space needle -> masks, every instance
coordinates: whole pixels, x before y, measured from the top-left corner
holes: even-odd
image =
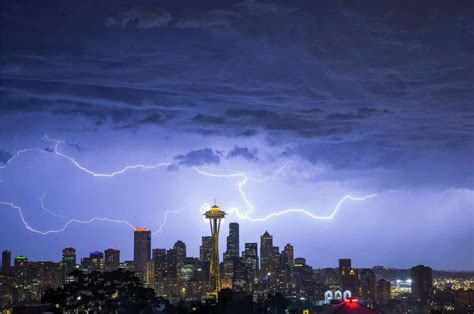
[[[209,282],[210,286],[210,290],[207,295],[214,297],[217,302],[218,300],[218,294],[220,290],[219,260],[218,243],[219,233],[220,229],[221,221],[227,214],[219,208],[215,203],[211,209],[207,211],[203,214],[207,220],[209,218],[212,237],[212,248],[210,264]]]

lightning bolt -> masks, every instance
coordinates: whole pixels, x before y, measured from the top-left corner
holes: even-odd
[[[248,199],[243,189],[244,186],[248,181],[263,182],[273,179],[281,174],[292,161],[286,163],[272,175],[262,178],[257,178],[249,176],[249,173],[242,172],[238,172],[227,174],[217,174],[202,170],[196,167],[193,168],[195,171],[202,175],[218,178],[233,178],[238,177],[243,179],[238,182],[237,186],[242,199],[249,209],[243,213],[237,208],[231,208],[227,211],[230,213],[235,213],[239,219],[248,220],[254,222],[263,222],[275,217],[293,213],[301,213],[315,220],[332,220],[341,207],[347,200],[358,201],[363,201],[376,196],[378,194],[373,194],[361,197],[355,197],[348,195],[344,196],[341,200],[339,200],[336,206],[328,216],[318,216],[305,209],[299,208],[292,208],[272,213],[263,217],[253,218],[249,216],[253,211],[255,207]],[[210,204],[206,203],[201,206],[200,211],[202,213],[210,209]]]
[[[200,175],[218,178],[241,178],[236,185],[241,197],[248,209],[242,213],[238,208],[233,208],[229,209],[228,213],[235,213],[239,219],[248,220],[254,222],[263,222],[276,217],[288,214],[298,213],[303,214],[315,220],[332,220],[341,207],[347,200],[358,201],[363,201],[372,198],[378,194],[373,194],[361,197],[355,197],[348,195],[344,196],[337,204],[330,214],[326,216],[318,216],[307,210],[302,208],[292,208],[272,213],[262,217],[253,217],[249,216],[254,212],[255,207],[250,201],[245,193],[244,188],[248,181],[253,181],[257,183],[261,183],[276,178],[287,168],[291,161],[289,161],[271,175],[264,177],[258,177],[251,175],[254,172],[236,172],[228,174],[215,173],[195,167],[192,168]],[[10,163],[24,154],[31,152],[52,153],[68,161],[77,168],[87,174],[97,177],[105,177],[109,178],[123,174],[129,170],[140,169],[149,170],[171,165],[171,163],[161,163],[152,165],[138,164],[125,166],[124,168],[108,173],[104,173],[96,172],[82,165],[72,157],[64,153],[59,150],[60,145],[66,142],[49,138],[46,134],[43,137],[34,139],[54,143],[54,149],[27,148],[17,151],[0,169],[8,167]],[[44,235],[62,232],[72,223],[87,224],[97,221],[101,221],[124,224],[133,229],[136,229],[132,224],[124,220],[119,220],[100,217],[94,217],[88,220],[81,220],[72,218],[58,214],[48,209],[44,204],[45,193],[41,198],[41,209],[59,218],[68,219],[61,229],[53,230],[43,231],[32,228],[25,219],[21,208],[13,203],[0,201],[1,204],[18,210],[22,221],[26,228],[30,231]],[[192,205],[188,205],[178,210],[165,210],[163,222],[153,234],[160,233],[166,224],[169,214],[177,214]],[[204,203],[199,210],[201,213],[210,208],[210,204]]]
[[[56,229],[44,231],[39,230],[32,227],[27,221],[24,216],[23,211],[21,207],[10,202],[6,202],[0,201],[0,204],[10,207],[17,210],[24,225],[27,229],[33,232],[43,235],[47,235],[53,233],[57,233],[62,232],[66,230],[70,224],[76,223],[81,224],[89,224],[95,222],[107,222],[111,223],[124,224],[131,228],[133,230],[137,228],[128,221],[124,220],[113,219],[101,217],[93,217],[87,220],[81,220],[58,214],[45,206],[44,201],[46,194],[43,194],[40,199],[41,209],[50,214],[58,218],[67,219],[67,222],[60,229]],[[166,210],[164,214],[164,218],[162,224],[151,234],[155,235],[162,231],[167,221],[167,217],[169,213],[175,214],[179,214],[183,210],[190,207],[192,205],[187,205],[181,209],[175,210]]]
[[[276,171],[273,175],[262,178],[258,178],[249,176],[249,173],[241,172],[234,173],[228,174],[218,174],[212,173],[202,170],[197,167],[192,167],[196,172],[202,175],[209,176],[217,178],[228,178],[239,177],[243,179],[238,182],[237,186],[241,197],[249,209],[245,212],[243,216],[247,216],[248,214],[252,213],[254,209],[254,205],[249,201],[243,190],[244,185],[250,180],[259,183],[265,182],[276,177],[282,173],[288,166],[292,162],[288,160],[281,168]]]
[[[10,207],[17,210],[24,225],[27,229],[35,233],[43,235],[47,235],[53,233],[59,233],[65,231],[70,224],[74,223],[83,224],[87,224],[92,223],[98,221],[102,221],[115,223],[124,224],[134,230],[136,228],[132,224],[127,221],[123,220],[118,220],[98,217],[94,217],[88,220],[84,220],[72,219],[68,220],[63,226],[62,228],[45,231],[42,231],[34,228],[28,223],[24,217],[22,208],[10,202],[6,202],[0,201],[0,204]],[[60,215],[53,214],[56,216],[61,217]],[[47,210],[48,212],[52,213],[51,211]]]
[[[18,158],[22,155],[26,153],[31,152],[52,153],[72,163],[76,167],[82,171],[86,173],[95,177],[113,177],[124,173],[129,170],[138,169],[146,169],[144,170],[156,169],[165,166],[170,166],[172,163],[161,163],[153,165],[145,165],[141,164],[129,165],[119,170],[109,173],[101,173],[93,171],[83,166],[73,158],[63,153],[59,149],[59,145],[66,143],[61,140],[55,140],[50,138],[46,135],[42,136],[44,137],[39,138],[33,137],[36,139],[42,141],[46,141],[54,144],[54,149],[50,150],[46,149],[34,148],[23,149],[18,151],[2,166],[0,166],[0,169],[4,169],[14,160]]]
[[[157,230],[156,230],[151,234],[153,235],[157,234],[162,231],[162,230],[165,226],[167,222],[167,218],[169,213],[174,214],[178,214],[182,211],[192,206],[190,203],[182,208],[177,210],[166,210],[164,214],[164,218],[162,224],[161,223]]]

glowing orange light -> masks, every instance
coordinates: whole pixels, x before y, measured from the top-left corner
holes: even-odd
[[[135,231],[138,232],[146,232],[150,230],[147,228],[136,228]]]

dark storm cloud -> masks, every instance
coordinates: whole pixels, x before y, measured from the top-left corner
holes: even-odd
[[[291,146],[294,154],[313,163],[325,162],[335,169],[370,169],[380,167],[400,170],[402,161],[425,164],[437,157],[440,165],[449,165],[456,159],[458,169],[468,166],[466,158],[455,158],[472,150],[474,127],[471,122],[473,113],[473,25],[469,18],[474,11],[474,6],[457,3],[372,4],[362,3],[355,5],[339,2],[290,4],[282,2],[243,1],[209,2],[185,5],[173,1],[147,2],[124,1],[116,5],[103,1],[68,2],[48,0],[49,5],[18,6],[16,1],[6,1],[1,21],[5,34],[14,32],[17,36],[3,38],[1,74],[1,114],[48,112],[56,116],[89,119],[93,127],[120,129],[133,132],[140,128],[155,127],[214,138],[241,138],[259,135],[271,146]],[[32,49],[23,49],[26,41]]]
[[[394,112],[386,109],[382,109],[367,107],[357,108],[358,113],[363,114],[371,114],[388,113],[392,113]]]
[[[327,115],[327,118],[333,120],[347,120],[362,119],[366,118],[365,116],[360,114],[346,113],[333,113]]]
[[[252,149],[252,150],[247,147],[240,147],[236,145],[235,145],[232,150],[227,153],[226,158],[230,158],[241,157],[250,161],[254,161],[258,160],[257,153],[257,149]]]
[[[163,9],[158,7],[151,8],[149,7],[144,7],[137,6],[127,9],[122,9],[121,12],[114,16],[109,17],[106,21],[106,25],[110,27],[132,28],[143,29],[150,29],[163,27],[168,25],[171,21],[173,17],[170,13]]]
[[[252,136],[256,132],[251,128],[258,128],[267,131],[305,138],[316,137],[323,137],[347,134],[351,132],[352,128],[346,124],[329,123],[323,119],[311,119],[304,114],[288,113],[272,111],[264,109],[234,109],[225,111],[222,115],[206,116],[200,114],[192,120],[200,125],[207,124],[212,128],[206,129],[194,129],[193,131],[205,134],[222,134],[226,131],[234,135]],[[217,124],[222,125],[214,133],[212,127]],[[241,131],[241,127],[247,127],[249,130]]]
[[[202,149],[194,150],[187,153],[175,156],[174,158],[178,163],[180,165],[192,167],[193,166],[199,166],[209,164],[219,164],[221,160],[220,153],[210,148],[204,148]]]
[[[307,113],[320,113],[324,111],[319,108],[308,108],[310,109],[305,109],[300,112]]]
[[[192,118],[193,122],[205,124],[216,124],[216,125],[220,124],[224,124],[226,121],[225,122],[225,117],[217,116],[207,116],[200,114],[198,114]]]

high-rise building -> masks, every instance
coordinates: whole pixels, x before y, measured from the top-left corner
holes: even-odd
[[[146,278],[145,283],[148,288],[154,288],[155,286],[155,278],[154,280],[155,274],[155,268],[154,261],[152,260],[148,260],[147,263],[147,267],[145,277]]]
[[[351,267],[351,259],[339,259],[339,277],[342,287],[342,282],[343,278],[348,271]]]
[[[92,267],[91,262],[91,258],[89,257],[83,257],[82,259],[81,257],[80,268],[81,270],[86,272],[90,272]]]
[[[327,268],[324,270],[323,277],[323,282],[329,289],[336,290],[338,286],[339,282],[337,272],[332,268]]]
[[[27,257],[23,255],[20,255],[16,257],[15,256],[14,265],[15,270],[19,269],[26,270],[28,265],[28,259]]]
[[[292,245],[288,243],[289,244],[286,244],[283,251],[282,252],[282,264],[286,266],[290,266],[294,265],[294,249]]]
[[[179,240],[174,244],[173,248],[175,251],[178,265],[179,264],[183,264],[185,261],[187,255],[186,252],[186,246],[184,242],[180,240]]]
[[[280,253],[279,248],[278,246],[274,246],[273,249],[273,253],[272,257],[270,273],[271,272],[273,271],[275,267],[280,267],[281,265],[282,258]]]
[[[370,299],[374,299],[376,295],[376,279],[374,271],[370,269],[362,269],[360,272],[360,280],[359,295],[363,298]]]
[[[202,239],[202,243],[200,247],[200,261],[209,262],[211,257],[212,251],[212,236],[203,236]]]
[[[239,244],[239,224],[237,223],[230,223],[229,226],[229,235],[227,238],[227,250],[224,255],[224,259],[230,258],[234,258],[239,257],[239,253],[240,249]]]
[[[210,223],[212,238],[212,250],[210,266],[209,278],[211,291],[210,290],[209,295],[214,297],[217,302],[220,289],[220,273],[219,266],[220,268],[219,258],[218,247],[219,249],[218,240],[220,228],[221,220],[226,217],[226,213],[220,209],[216,204],[212,208],[204,213],[205,218],[209,219]]]
[[[90,270],[91,272],[95,271],[99,271],[100,272],[104,271],[104,256],[102,252],[100,251],[92,251],[94,252],[90,252],[89,259],[90,257]]]
[[[71,282],[74,280],[74,277],[69,275],[75,268],[76,270],[76,251],[75,249],[71,247],[66,247],[68,248],[63,249],[62,253],[61,272],[62,281],[61,281],[63,284]]]
[[[14,276],[13,281],[13,297],[16,302],[24,302],[31,298],[32,294],[32,284],[30,279],[28,276],[28,257],[22,255],[15,257],[14,261],[13,276]]]
[[[339,272],[340,288],[343,290],[347,290],[351,291],[352,295],[358,295],[358,270],[351,267],[351,259],[339,259]]]
[[[151,258],[151,231],[146,228],[136,228],[134,232],[134,255],[135,271],[144,283],[146,280],[147,267],[147,263]]]
[[[109,248],[104,251],[105,261],[104,265],[104,269],[107,273],[108,272],[114,271],[118,269],[120,265],[120,250],[112,249],[114,248]]]
[[[4,250],[2,253],[2,273],[5,274],[10,274],[11,272],[11,252],[8,250]]]
[[[166,249],[162,249],[158,248],[159,249],[153,249],[152,252],[152,256],[154,268],[154,272],[155,288],[156,286],[156,281],[162,280],[167,275],[168,271],[167,257],[167,253]]]
[[[167,258],[167,254],[166,249],[162,249],[158,248],[152,250],[152,258],[154,262],[155,268],[155,270],[159,269],[162,265],[166,264]]]
[[[432,269],[423,265],[418,265],[411,268],[411,278],[412,282],[411,285],[413,298],[417,300],[421,301],[425,303],[429,301],[433,293],[433,288]]]
[[[259,267],[258,254],[257,247],[257,243],[245,243],[245,250],[242,255],[243,255],[244,261],[245,264],[248,272],[248,279],[249,283],[254,284],[258,283]]]
[[[267,232],[269,231],[265,231],[265,232],[261,237],[260,253],[261,265],[260,269],[261,271],[261,276],[262,278],[266,278],[271,271],[272,266],[271,268],[273,257],[273,237]]]

